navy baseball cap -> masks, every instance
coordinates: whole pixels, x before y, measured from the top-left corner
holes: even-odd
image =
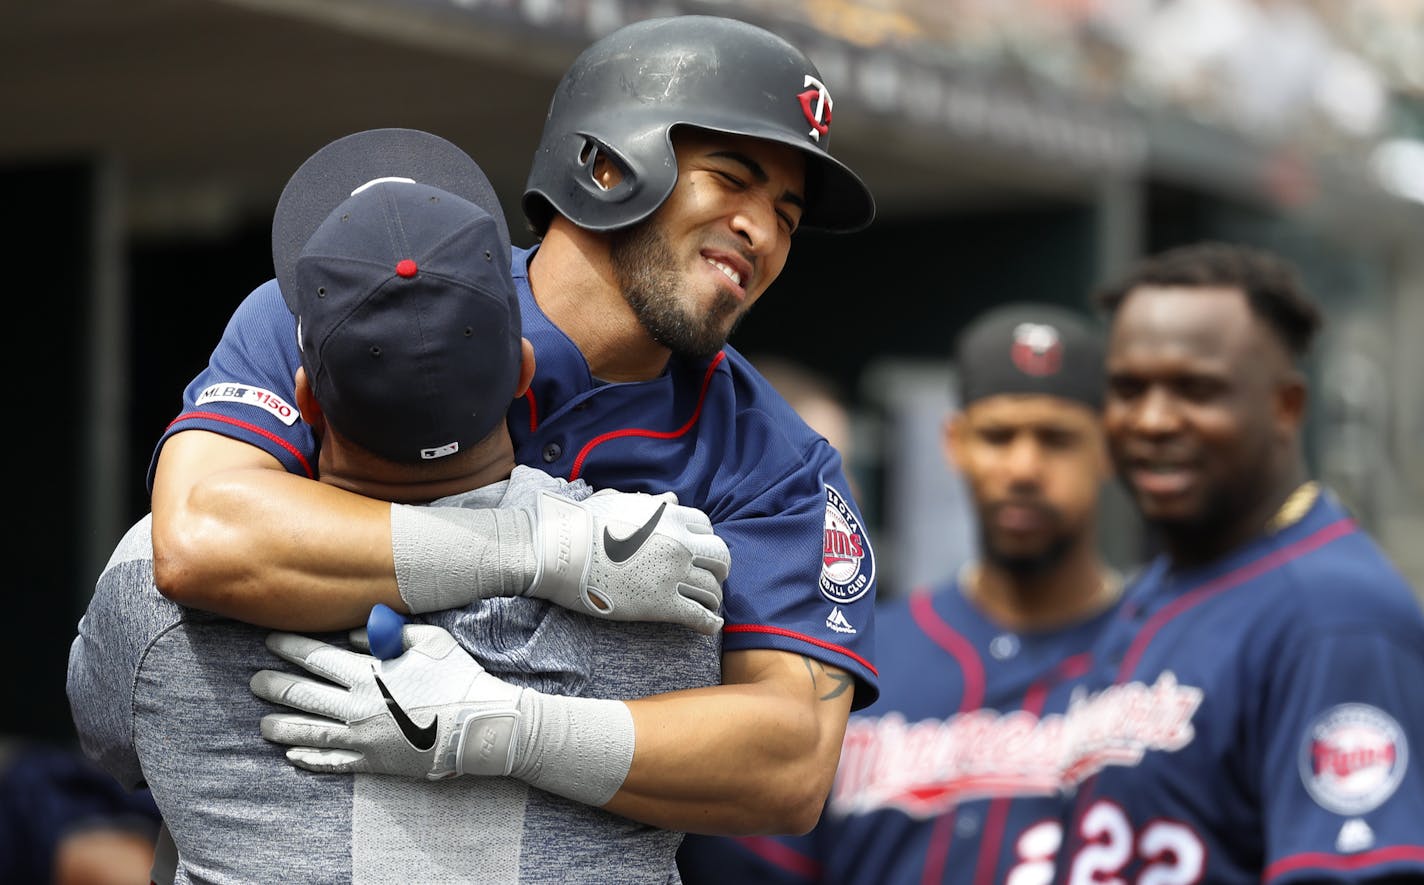
[[[415,175],[385,175],[357,184],[349,195],[333,204],[296,251],[287,251],[278,230],[292,231],[312,204],[312,194],[300,190],[301,169],[282,196],[274,226],[274,261],[285,300],[296,317],[301,359],[314,393],[333,428],[354,443],[393,462],[416,463],[455,454],[487,437],[504,419],[518,382],[521,350],[518,301],[509,267],[510,243],[497,200],[490,208],[415,178],[422,170],[406,166]],[[477,166],[466,156],[464,162],[482,179]],[[350,143],[338,154],[350,158]]]
[[[1014,303],[991,310],[972,321],[961,334],[956,345],[956,366],[961,403],[966,406],[985,397],[1007,394],[1041,394],[1076,401],[1096,410],[1102,405],[1105,391],[1105,353],[1102,333],[1089,320],[1064,308],[1048,304]]]
[[[474,160],[448,140],[425,131],[403,128],[383,128],[357,132],[332,141],[303,162],[286,184],[276,207],[272,231],[272,250],[276,277],[289,307],[295,312],[291,295],[297,258],[313,234],[335,208],[366,183],[383,178],[404,179],[442,189],[479,206],[495,219],[503,242],[510,243],[505,213],[489,180]],[[507,247],[502,259],[506,262],[511,258]]]

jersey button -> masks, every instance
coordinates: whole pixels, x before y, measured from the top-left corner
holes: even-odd
[[[557,443],[549,443],[544,448],[542,454],[543,460],[547,463],[551,463],[557,460],[562,455],[562,447]]]
[[[973,837],[979,832],[979,821],[976,815],[971,811],[961,810],[956,817],[954,826],[956,833],[959,837],[968,839]]]
[[[1018,638],[1014,634],[1004,633],[993,638],[989,645],[990,654],[997,660],[1007,660],[1017,655],[1020,645]]]

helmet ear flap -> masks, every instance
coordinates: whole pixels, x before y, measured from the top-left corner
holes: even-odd
[[[593,138],[585,137],[583,141],[583,146],[578,157],[578,165],[590,171],[593,164],[597,158],[599,153],[599,145]]]
[[[604,140],[585,132],[573,131],[561,135],[551,147],[541,147],[536,157],[530,180],[546,183],[548,188],[529,187],[524,194],[523,207],[531,229],[538,236],[544,235],[554,214],[564,214],[583,227],[594,230],[606,230],[620,225],[606,223],[603,219],[620,219],[628,215],[627,204],[645,189],[638,172],[638,167]]]
[[[629,198],[636,188],[636,177],[630,173],[628,165],[619,158],[616,152],[593,137],[585,135],[577,159],[578,172],[574,176],[579,185],[595,200],[617,203]]]

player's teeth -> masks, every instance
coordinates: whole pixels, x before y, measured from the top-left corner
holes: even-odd
[[[708,259],[708,262],[721,271],[732,281],[737,285],[741,285],[740,275],[735,271],[729,267],[719,262]]]

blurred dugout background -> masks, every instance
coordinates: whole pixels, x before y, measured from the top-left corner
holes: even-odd
[[[49,0],[0,8],[0,174],[6,198],[11,347],[12,508],[11,661],[0,734],[68,742],[73,733],[62,688],[68,645],[99,570],[122,531],[148,508],[143,480],[153,444],[242,296],[271,275],[268,224],[283,183],[304,158],[333,138],[368,127],[407,126],[432,130],[467,148],[496,182],[519,242],[530,243],[517,207],[526,171],[556,78],[591,39],[631,20],[675,12],[740,16],[784,34],[816,60],[835,97],[832,151],[863,174],[881,209],[873,229],[849,239],[803,234],[783,278],[732,339],[743,352],[779,355],[825,375],[844,393],[853,418],[849,458],[876,547],[885,598],[954,569],[973,548],[956,481],[943,471],[936,433],[949,401],[945,351],[966,318],[1003,299],[1042,299],[1087,310],[1087,291],[1141,253],[1210,236],[1270,246],[1297,263],[1331,320],[1312,367],[1316,395],[1308,443],[1315,469],[1345,497],[1419,587],[1423,586],[1424,470],[1424,128],[1424,0],[722,0],[716,3],[618,0]],[[1106,504],[1105,548],[1124,567],[1141,556],[1142,537],[1119,495]]]

